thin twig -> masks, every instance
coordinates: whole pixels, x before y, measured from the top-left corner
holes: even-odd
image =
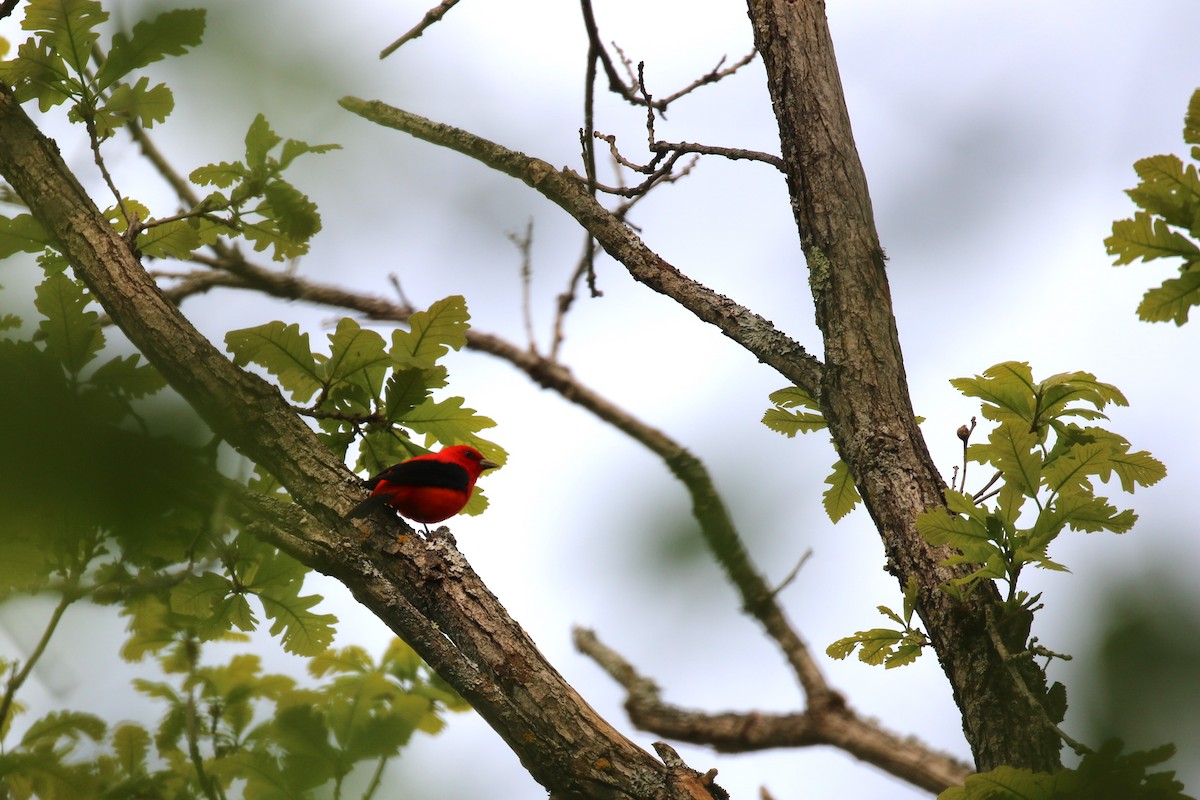
[[[69,606],[79,598],[75,592],[64,589],[59,601],[51,615],[39,640],[19,670],[14,666],[14,672],[7,683],[4,695],[0,702],[0,729],[5,728],[16,694],[28,678],[34,666],[38,663],[64,614]]]
[[[529,350],[534,353],[538,352],[537,344],[532,319],[531,295],[532,257],[531,253],[533,233],[533,219],[530,218],[523,234],[509,233],[508,238],[518,249],[521,254],[521,262],[520,273],[522,292],[522,314]]]
[[[379,58],[383,59],[408,42],[421,36],[431,26],[437,22],[452,8],[457,4],[460,0],[444,0],[439,5],[428,11],[419,23],[391,44],[381,51]]]
[[[782,158],[768,153],[740,148],[736,148],[706,145],[687,142],[676,142],[654,141],[650,148],[657,153],[664,154],[676,152],[704,155],[715,155],[734,160],[749,160],[762,162],[770,165],[782,172],[786,170]]]

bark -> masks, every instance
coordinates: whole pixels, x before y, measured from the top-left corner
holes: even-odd
[[[913,415],[882,250],[878,240],[867,184],[855,146],[824,9],[820,0],[750,0],[749,8],[756,44],[766,64],[770,93],[778,123],[790,197],[807,264],[825,351],[821,405],[838,452],[848,466],[883,541],[890,571],[903,583],[915,575],[921,584],[919,611],[963,716],[964,731],[981,771],[1005,764],[1046,771],[1060,768],[1060,741],[1014,683],[986,630],[987,612],[998,597],[992,585],[982,586],[965,602],[955,601],[937,589],[957,573],[939,564],[949,553],[926,543],[916,531],[915,520],[922,511],[942,505],[943,482],[930,457]],[[1044,677],[1031,670],[1024,678],[1036,695],[1045,694]]]
[[[277,477],[300,505],[290,506],[249,498],[243,502],[259,507],[259,533],[310,567],[343,580],[357,598],[407,642],[473,705],[514,751],[534,778],[558,798],[707,798],[721,795],[709,776],[699,775],[676,760],[664,765],[629,741],[597,714],[557,673],[468,565],[448,537],[427,542],[414,536],[396,536],[398,523],[365,522],[370,542],[341,515],[366,495],[360,483],[297,416],[274,386],[236,367],[187,321],[138,263],[129,244],[109,225],[63,162],[53,142],[43,137],[6,88],[0,85],[0,172],[56,241],[74,269],[125,335],[224,440]]]

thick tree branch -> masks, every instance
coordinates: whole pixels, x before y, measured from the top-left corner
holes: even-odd
[[[458,128],[437,123],[383,103],[347,97],[340,101],[345,108],[375,123],[400,130],[424,140],[463,153],[496,170],[522,180],[574,217],[618,263],[622,264],[636,280],[676,301],[702,320],[717,326],[721,331],[787,379],[818,397],[824,377],[821,362],[762,317],[686,276],[654,252],[618,217],[598,203],[589,191],[587,182],[569,170],[557,170],[546,162],[506,148]]]
[[[843,703],[831,702],[809,706],[804,712],[785,714],[754,712],[711,713],[684,709],[663,702],[659,688],[617,653],[600,642],[592,631],[576,628],[573,637],[577,648],[594,659],[627,691],[626,707],[631,719],[639,728],[674,740],[709,746],[720,752],[746,752],[767,749],[831,745],[910,783],[935,793],[962,783],[971,770],[968,766],[947,755],[933,751],[914,740],[889,732],[876,723],[864,719]]]
[[[55,240],[75,271],[129,339],[222,438],[275,476],[301,505],[288,508],[278,544],[314,569],[337,577],[467,699],[518,755],[533,777],[558,796],[593,798],[708,798],[698,775],[694,785],[680,783],[677,774],[634,745],[595,713],[551,666],[446,538],[428,542],[411,535],[394,536],[401,523],[381,518],[364,522],[373,537],[371,549],[360,548],[361,532],[342,516],[364,493],[359,482],[296,415],[273,385],[234,366],[178,312],[138,263],[128,245],[105,220],[63,162],[54,144],[39,132],[5,86],[0,88],[0,171]]]
[[[921,584],[919,610],[963,716],[965,732],[980,770],[1005,764],[1047,771],[1058,769],[1060,744],[1055,734],[1032,715],[986,633],[986,609],[999,598],[992,585],[981,586],[965,601],[954,600],[937,588],[958,573],[942,565],[949,551],[928,545],[915,529],[915,518],[923,511],[941,506],[944,486],[915,423],[884,264],[865,178],[853,138],[824,7],[820,0],[749,0],[749,10],[757,48],[762,55],[778,125],[792,205],[808,267],[817,320],[824,337],[825,351],[821,406],[839,454],[847,464],[885,545],[889,566],[902,585],[913,575]],[[1044,692],[1044,679],[1031,674],[1025,680]]]

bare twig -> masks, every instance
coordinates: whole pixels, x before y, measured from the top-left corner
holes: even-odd
[[[533,353],[538,353],[537,344],[532,319],[531,295],[532,256],[533,221],[531,217],[522,235],[511,231],[507,237],[518,249],[521,255],[521,263],[520,272],[522,292],[522,314],[529,351]]]
[[[585,31],[588,37],[590,48],[596,55],[604,69],[610,91],[636,106],[646,106],[651,112],[664,113],[670,104],[699,88],[719,81],[733,74],[752,61],[758,52],[754,50],[731,66],[724,67],[726,57],[722,57],[712,70],[681,89],[659,100],[654,100],[639,89],[638,82],[632,74],[632,61],[614,44],[629,77],[628,81],[623,79],[602,41],[595,18],[591,0],[581,0]]]
[[[688,153],[702,155],[715,155],[734,160],[749,160],[758,161],[769,164],[782,172],[784,168],[783,160],[776,155],[747,149],[705,145],[687,142],[675,142],[656,141],[650,146],[653,151],[660,154],[677,153]]]
[[[381,51],[379,58],[383,59],[408,42],[421,36],[431,26],[437,22],[452,8],[457,4],[460,0],[445,0],[427,12],[420,22],[394,42]]]

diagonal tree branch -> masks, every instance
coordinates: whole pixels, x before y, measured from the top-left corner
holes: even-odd
[[[681,775],[636,746],[598,715],[546,660],[473,571],[447,537],[428,542],[412,535],[395,536],[398,523],[363,522],[372,536],[369,548],[359,547],[363,533],[342,516],[364,493],[359,482],[301,421],[273,385],[234,366],[182,316],[136,260],[127,242],[108,224],[63,161],[54,143],[41,134],[4,85],[0,87],[0,171],[61,249],[93,295],[130,340],[223,439],[274,475],[300,505],[284,507],[278,545],[312,568],[342,580],[355,595],[467,699],[519,757],[533,777],[558,797],[705,800],[713,795],[701,774]]]
[[[347,97],[339,101],[343,107],[375,123],[409,133],[418,138],[463,153],[496,170],[523,181],[573,216],[617,262],[623,265],[636,280],[676,301],[703,321],[717,326],[722,332],[798,386],[819,398],[824,370],[819,360],[759,315],[689,278],[653,251],[631,229],[590,195],[587,183],[570,170],[557,170],[546,162],[509,149],[461,129],[438,123],[377,101]]]

